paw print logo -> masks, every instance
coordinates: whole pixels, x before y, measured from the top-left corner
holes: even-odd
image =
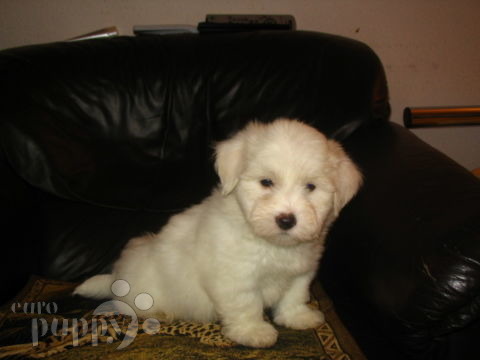
[[[113,313],[132,317],[122,341],[116,349],[121,349],[125,348],[133,342],[138,332],[139,324],[137,315],[134,309],[128,304],[120,300],[111,300],[101,304],[94,310],[93,315],[96,316],[104,315]],[[153,306],[154,300],[152,296],[146,293],[140,293],[135,296],[134,303],[135,307],[140,310],[148,310]],[[124,297],[130,293],[130,285],[127,281],[119,279],[112,283],[111,290],[114,295],[119,298]],[[153,318],[148,318],[143,321],[142,328],[145,333],[152,335],[158,333],[160,329],[160,320]],[[120,327],[113,318],[110,322],[117,334],[121,333]],[[112,343],[115,338],[111,336],[107,338],[107,342]]]

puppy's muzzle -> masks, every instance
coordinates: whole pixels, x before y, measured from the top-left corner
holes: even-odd
[[[290,213],[288,214],[282,213],[275,218],[275,220],[279,228],[286,231],[292,228],[296,225],[297,221],[295,215]]]

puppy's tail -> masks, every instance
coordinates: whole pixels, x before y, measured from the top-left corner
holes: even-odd
[[[78,295],[89,298],[97,299],[101,299],[112,298],[114,294],[112,292],[111,287],[114,279],[112,274],[102,274],[91,277],[75,288],[72,295]]]

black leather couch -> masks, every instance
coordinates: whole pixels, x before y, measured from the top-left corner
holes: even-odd
[[[146,231],[157,231],[170,216],[207,196],[217,180],[212,165],[212,143],[225,138],[251,120],[269,121],[280,116],[300,118],[341,142],[365,174],[365,184],[356,198],[346,207],[332,229],[318,278],[333,300],[339,314],[369,359],[480,359],[480,182],[464,169],[389,119],[389,106],[386,82],[381,62],[368,46],[353,40],[325,34],[304,32],[262,32],[233,34],[133,37],[31,46],[0,51],[0,115],[1,297],[5,302],[20,289],[31,274],[76,281],[107,269],[128,239]]]

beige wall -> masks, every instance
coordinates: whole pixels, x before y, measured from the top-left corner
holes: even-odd
[[[389,83],[393,110],[392,121],[401,122],[403,108],[408,106],[480,105],[480,0],[229,0],[14,0],[0,0],[0,48],[61,40],[109,26],[116,26],[122,35],[130,35],[134,24],[187,24],[196,25],[208,13],[280,13],[293,14],[296,18],[299,29],[334,33],[362,40],[371,46],[381,58],[385,66]],[[456,128],[414,130],[418,135],[469,169],[480,167],[480,127]]]

